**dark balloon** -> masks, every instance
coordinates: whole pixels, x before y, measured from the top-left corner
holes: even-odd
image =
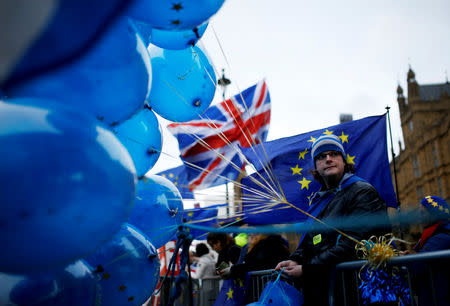
[[[160,265],[156,249],[149,241],[139,230],[128,224],[124,224],[118,234],[109,242],[104,245],[95,253],[85,260],[94,268],[98,280],[96,298],[96,303],[99,305],[117,306],[128,305],[141,305],[149,298],[156,287],[159,279]]]
[[[162,134],[160,125],[156,116],[150,109],[144,108],[134,116],[116,127],[113,130],[117,137],[128,151],[135,165],[138,176],[144,176],[156,163],[161,153],[162,143]]]
[[[26,273],[51,269],[60,269],[71,262],[92,252],[116,233],[131,211],[135,195],[136,177],[134,165],[127,151],[112,133],[90,117],[65,109],[53,109],[0,102],[0,227],[1,233],[0,271],[11,273]],[[10,100],[15,103],[28,102],[20,99]],[[35,98],[32,104],[41,104]],[[48,105],[52,102],[42,102],[42,105]]]
[[[202,36],[206,30],[208,23],[204,23],[197,28],[180,31],[175,31],[161,30],[155,28],[151,30],[150,41],[153,44],[161,48],[172,50],[181,50],[190,47],[194,46],[197,42]]]
[[[139,181],[137,187],[135,204],[132,211],[128,222],[138,228],[149,237],[155,247],[158,248],[162,246],[173,237],[182,221],[183,205],[179,191],[172,182],[158,175],[148,175]]]
[[[169,120],[179,122],[189,121],[195,119],[207,109],[211,103],[214,97],[216,86],[216,79],[214,71],[207,57],[201,49],[197,47],[192,47],[181,50],[165,50],[151,44],[148,49],[150,55],[153,72],[152,89],[149,97],[148,104],[156,113]]]
[[[145,45],[133,24],[125,18],[121,18],[111,26],[89,51],[75,61],[49,72],[41,74],[28,81],[20,83],[13,87],[8,88],[4,91],[10,98],[27,97],[53,99],[55,104],[64,104],[77,109],[81,112],[85,112],[106,123],[114,125],[129,118],[143,107],[151,87],[151,69],[149,57]]]
[[[89,306],[94,305],[96,288],[96,279],[89,266],[84,261],[78,261],[63,269],[50,273],[43,273],[26,276],[0,273],[0,305],[23,306],[33,305],[40,306],[59,306],[63,305],[68,306]]]
[[[180,0],[176,1],[162,0],[138,0],[131,8],[128,13],[129,16],[140,21],[145,22],[156,28],[168,30],[177,30],[175,31],[191,29],[202,24],[206,21],[219,10],[224,2],[224,0]]]

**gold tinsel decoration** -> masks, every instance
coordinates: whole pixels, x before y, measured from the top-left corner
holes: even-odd
[[[381,266],[384,266],[387,261],[391,258],[399,255],[399,251],[396,249],[394,249],[392,243],[395,241],[399,241],[399,239],[396,239],[392,233],[390,233],[383,236],[377,237],[373,236],[368,240],[363,240],[355,246],[356,251],[359,258],[367,260],[369,265],[373,268],[377,269]]]

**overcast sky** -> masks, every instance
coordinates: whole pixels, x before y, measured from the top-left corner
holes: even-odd
[[[387,105],[391,106],[391,115],[394,138],[394,149],[398,152],[398,141],[401,137],[400,120],[396,98],[396,89],[398,82],[406,90],[406,74],[409,63],[415,72],[419,84],[443,83],[446,79],[446,71],[450,74],[450,17],[450,0],[417,1],[413,0],[346,1],[258,0],[227,0],[220,11],[210,19],[210,25],[201,41],[217,70],[226,69],[226,75],[233,82],[226,91],[228,97],[254,84],[264,77],[269,87],[272,104],[272,116],[268,139],[272,140],[338,124],[340,113],[352,113],[354,119],[384,113]],[[163,155],[151,171],[153,173],[179,165],[181,161]],[[178,156],[177,142],[165,130],[163,151],[172,156]],[[216,39],[214,30],[224,51],[228,65]],[[222,94],[218,88],[214,104],[218,101]],[[168,123],[161,120],[163,127]]]

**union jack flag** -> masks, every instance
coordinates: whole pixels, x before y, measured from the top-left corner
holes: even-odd
[[[190,190],[207,188],[228,182],[224,177],[233,180],[237,178],[240,172],[232,164],[241,169],[245,167],[242,155],[238,153],[239,147],[249,147],[266,139],[270,121],[270,95],[266,84],[264,80],[231,98],[210,107],[197,119],[187,122],[169,124],[168,129],[178,140],[181,156],[187,166],[189,185]]]

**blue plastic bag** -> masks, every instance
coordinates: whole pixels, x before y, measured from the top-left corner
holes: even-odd
[[[280,273],[275,281],[269,281],[266,285],[260,297],[259,301],[254,303],[248,304],[253,306],[260,305],[276,305],[297,306],[303,304],[303,296],[297,289],[285,282],[280,279]]]

